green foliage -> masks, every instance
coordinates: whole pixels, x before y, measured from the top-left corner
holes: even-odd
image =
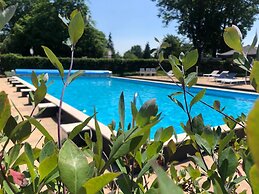
[[[21,54],[25,56],[31,56],[29,51],[32,47],[34,51],[34,55],[44,56],[44,52],[42,52],[41,45],[45,45],[50,48],[59,56],[68,57],[70,54],[70,49],[63,43],[69,36],[66,27],[57,16],[59,14],[67,18],[74,9],[81,9],[83,17],[90,14],[84,1],[79,0],[65,1],[56,0],[52,2],[48,0],[44,0],[40,1],[36,0],[32,3],[22,0],[17,9],[21,15],[20,18],[15,18],[15,23],[12,23],[14,26],[10,33],[6,33],[8,34],[4,41],[1,49],[3,54],[11,52]],[[92,26],[90,24],[90,20],[87,26],[82,25],[82,19],[81,21],[81,33],[82,31],[82,26],[87,33],[87,36],[83,35],[81,43],[77,43],[77,56],[80,57],[84,56],[91,57],[103,57],[105,56],[107,41],[104,34]],[[76,32],[80,28],[75,28]],[[25,8],[25,12],[21,10]]]
[[[182,0],[169,2],[166,0],[151,0],[154,1],[159,9],[159,15],[166,24],[168,24],[175,19],[179,23],[178,30],[179,33],[188,37],[193,43],[194,47],[198,49],[201,55],[202,50],[204,52],[211,53],[213,57],[216,56],[216,51],[223,51],[227,50],[222,38],[223,33],[225,27],[233,25],[231,24],[239,25],[241,32],[245,35],[251,28],[255,20],[259,10],[258,6],[259,4],[258,0],[251,0],[247,1],[243,0],[236,0],[232,1],[228,0],[217,1],[213,0],[206,0],[208,1],[198,0],[194,1]]]

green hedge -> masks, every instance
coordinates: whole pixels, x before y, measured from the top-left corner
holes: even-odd
[[[107,59],[103,58],[99,59],[89,58],[75,58],[73,70],[74,69],[102,70],[109,70],[113,72],[113,74],[125,75],[126,74],[133,74],[140,70],[138,68],[154,68],[158,67],[158,60],[154,59],[139,59],[135,60],[123,59]],[[14,54],[5,54],[0,56],[0,69],[2,73],[5,71],[9,71],[13,69],[52,69],[54,68],[47,58],[34,56],[32,57],[26,57]],[[236,66],[231,65],[230,61],[225,61],[213,60],[209,59],[207,60],[203,60],[199,65],[199,74],[205,73],[209,73],[213,70],[217,69],[222,70],[228,70],[233,72],[237,72],[239,75],[244,74],[243,70]],[[70,58],[60,58],[60,60],[64,66],[65,69],[68,69],[70,64]],[[171,66],[167,60],[163,61],[163,66],[167,72],[171,69]],[[191,71],[195,71],[194,67]]]

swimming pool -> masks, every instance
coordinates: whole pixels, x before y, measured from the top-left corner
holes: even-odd
[[[87,77],[82,76],[69,85],[65,93],[64,101],[69,104],[89,115],[92,115],[95,107],[98,113],[97,116],[98,120],[106,125],[110,124],[115,119],[117,126],[119,122],[118,106],[120,93],[123,91],[125,96],[126,116],[126,123],[131,123],[131,114],[130,103],[133,99],[135,93],[138,92],[137,103],[138,108],[146,101],[153,98],[156,98],[159,110],[162,114],[162,121],[151,130],[151,138],[153,137],[156,130],[160,127],[164,127],[173,126],[176,130],[178,134],[184,132],[180,126],[181,122],[186,123],[187,117],[185,113],[173,102],[167,96],[181,89],[173,84],[169,84],[157,82],[156,83],[152,82],[137,80],[132,80],[123,78],[107,77],[105,78]],[[253,94],[241,92],[236,92],[224,90],[211,89],[207,89],[203,100],[209,104],[212,105],[215,100],[219,100],[221,103],[221,107],[226,107],[224,112],[235,117],[242,113],[247,114],[252,107],[254,102],[258,98],[258,94]],[[192,116],[196,116],[202,112],[205,124],[209,124],[213,126],[224,124],[222,115],[211,109],[199,102],[192,107]],[[48,88],[48,93],[60,99],[62,84],[59,77],[50,77],[50,82],[54,81]],[[189,91],[195,95],[202,89],[201,87],[194,87]],[[20,77],[30,83],[31,83],[30,77]],[[182,97],[179,95],[178,100],[182,101]],[[190,101],[191,98],[187,99]]]

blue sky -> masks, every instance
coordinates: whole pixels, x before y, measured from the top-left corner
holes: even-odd
[[[161,19],[157,16],[158,12],[158,8],[154,5],[156,4],[150,0],[87,0],[87,3],[90,8],[93,20],[94,20],[97,28],[98,29],[104,32],[107,37],[111,31],[115,50],[122,54],[128,50],[134,45],[141,45],[142,49],[144,49],[146,43],[149,42],[151,48],[157,47],[157,43],[154,41],[154,37],[157,37],[160,41],[167,34],[177,35],[177,23],[174,21],[169,24],[169,26],[165,27]],[[259,20],[257,20],[253,27],[244,40],[244,44],[249,44],[252,40],[257,28],[258,33],[259,31]]]

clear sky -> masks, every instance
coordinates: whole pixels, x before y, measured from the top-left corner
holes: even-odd
[[[157,43],[154,41],[154,37],[158,38],[160,41],[165,35],[170,34],[177,35],[177,23],[174,21],[170,23],[167,27],[162,23],[162,19],[157,16],[158,12],[158,8],[155,6],[155,2],[148,0],[87,0],[87,3],[90,8],[93,20],[94,20],[97,28],[98,29],[105,33],[107,38],[111,31],[115,50],[122,54],[126,51],[130,49],[134,45],[141,45],[142,49],[144,49],[147,42],[149,42],[151,48],[157,47]],[[258,33],[259,31],[259,21],[258,19],[254,26],[248,34],[244,41],[245,44],[249,44],[252,40],[257,28]],[[180,36],[178,37],[185,38]]]

